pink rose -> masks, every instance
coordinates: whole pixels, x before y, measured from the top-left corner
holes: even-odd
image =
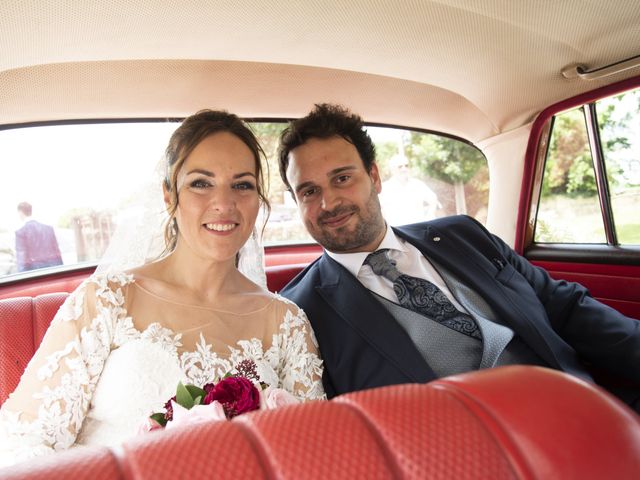
[[[149,417],[147,417],[144,422],[140,424],[137,430],[137,434],[140,434],[163,428],[162,425],[153,419]]]
[[[221,403],[228,418],[260,408],[260,393],[253,383],[249,380],[243,377],[229,377],[220,381],[206,393],[203,403],[208,404],[216,400]]]
[[[299,403],[299,400],[286,390],[278,388],[267,387],[266,389],[262,391],[261,396],[260,408],[265,409],[273,409],[287,405]]]
[[[213,420],[226,420],[226,416],[222,404],[216,401],[214,401],[206,405],[198,405],[194,406],[190,409],[183,407],[172,400],[173,420],[167,423],[166,427],[167,429],[182,425],[191,425]]]

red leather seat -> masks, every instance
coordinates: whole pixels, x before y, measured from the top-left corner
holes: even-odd
[[[197,478],[236,479],[240,478],[321,479],[391,478],[422,479],[632,479],[640,476],[640,420],[632,411],[602,390],[560,372],[536,367],[512,366],[451,377],[422,385],[415,384],[386,387],[339,396],[328,402],[317,402],[244,415],[227,422],[211,422],[188,428],[151,433],[134,438],[118,449],[98,448],[78,449],[1,470],[0,477],[6,479],[32,479],[46,477],[86,479],[117,478],[132,479]]]
[[[291,280],[306,267],[306,264],[293,264],[289,265],[274,265],[266,267],[267,285],[270,292],[278,292]]]
[[[67,293],[51,293],[32,297],[20,297],[0,300],[0,354],[0,405],[5,401],[9,394],[15,390],[21,376],[40,343],[53,317],[68,295]]]

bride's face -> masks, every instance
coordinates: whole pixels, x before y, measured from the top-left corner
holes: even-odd
[[[216,261],[225,261],[233,258],[246,241],[253,230],[259,209],[255,161],[252,151],[236,136],[227,132],[220,132],[207,137],[195,147],[184,163],[177,177],[178,201],[176,215],[179,231],[177,248],[188,248],[199,257]]]

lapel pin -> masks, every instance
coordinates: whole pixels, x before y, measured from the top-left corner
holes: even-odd
[[[433,237],[433,241],[438,242],[442,239],[438,236],[435,237]]]

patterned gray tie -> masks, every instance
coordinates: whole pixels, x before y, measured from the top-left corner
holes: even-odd
[[[434,284],[427,280],[402,274],[396,268],[396,262],[388,258],[386,248],[369,254],[364,263],[370,266],[375,274],[385,277],[391,281],[400,305],[411,310],[422,314],[452,329],[464,334],[482,340],[482,334],[475,321],[471,316],[456,309],[443,292]]]

